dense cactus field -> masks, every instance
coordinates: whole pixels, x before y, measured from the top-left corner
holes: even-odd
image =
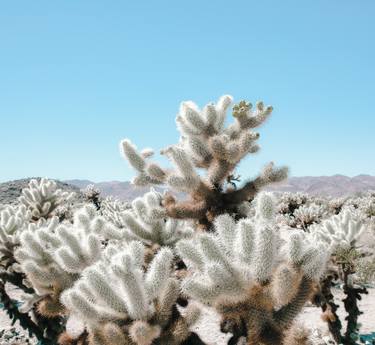
[[[241,160],[259,150],[257,128],[272,114],[272,108],[259,102],[254,106],[242,100],[232,106],[232,122],[227,126],[227,114],[233,101],[231,96],[222,96],[216,104],[211,103],[200,109],[192,102],[182,102],[176,121],[180,136],[179,142],[160,151],[171,161],[171,167],[163,167],[153,160],[153,149],[140,150],[127,138],[120,143],[121,153],[135,170],[134,185],[150,187],[149,192],[129,203],[101,196],[99,191],[90,186],[81,194],[64,191],[51,179],[32,179],[15,203],[0,205],[0,306],[19,331],[0,332],[4,344],[37,342],[41,345],[53,344],[68,345],[189,345],[210,344],[197,325],[204,323],[210,313],[216,314],[217,332],[224,335],[226,344],[302,345],[334,343],[352,345],[373,341],[361,335],[359,300],[370,292],[375,276],[375,192],[370,191],[359,196],[336,199],[313,197],[299,193],[273,193],[261,191],[264,187],[287,179],[288,169],[269,163],[254,179],[240,179],[235,172]],[[325,338],[300,323],[306,304],[320,312],[328,330]],[[339,313],[335,295],[338,290],[344,302]],[[169,191],[161,194],[153,186],[166,186]]]

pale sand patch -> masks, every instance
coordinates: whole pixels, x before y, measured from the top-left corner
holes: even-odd
[[[194,331],[199,334],[203,341],[207,343],[207,345],[227,345],[227,342],[230,337],[230,334],[224,334],[220,332],[219,319],[219,315],[214,311],[208,308],[204,308],[202,317],[193,328]],[[369,289],[369,295],[363,295],[363,300],[359,302],[359,309],[365,313],[360,316],[359,320],[362,325],[361,332],[363,334],[370,333],[375,331],[375,289]],[[299,318],[307,327],[315,329],[320,329],[322,334],[324,335],[328,334],[328,329],[326,323],[321,320],[321,312],[319,308],[312,306],[306,306],[301,314]],[[334,289],[334,293],[337,302],[340,306],[338,313],[344,323],[345,311],[342,301],[344,296],[341,289]],[[2,309],[0,312],[0,330],[10,326],[10,320]],[[16,291],[12,291],[13,296]]]
[[[221,333],[219,326],[219,316],[212,310],[205,308],[203,317],[201,319],[194,328],[194,331],[199,334],[203,341],[207,342],[210,345],[226,345],[230,335]],[[369,295],[362,295],[363,299],[359,303],[359,309],[365,313],[359,317],[359,321],[362,325],[361,330],[361,334],[365,334],[375,332],[375,289],[369,289]],[[322,335],[329,335],[327,324],[321,319],[321,309],[311,305],[304,308],[298,319],[309,328],[314,329],[319,329]],[[346,314],[342,300],[344,295],[341,289],[334,289],[333,293],[335,296],[335,302],[339,305],[338,314],[343,323],[344,330],[346,326],[345,318]]]

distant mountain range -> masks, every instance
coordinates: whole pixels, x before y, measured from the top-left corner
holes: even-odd
[[[287,181],[267,188],[266,190],[284,192],[303,192],[312,195],[319,196],[317,195],[336,197],[357,194],[370,190],[375,190],[375,176],[365,175],[360,175],[353,177],[349,177],[342,175],[336,175],[332,176],[325,176],[315,177],[311,176],[299,177],[290,177]],[[79,190],[86,188],[89,184],[93,184],[96,188],[100,190],[103,196],[112,196],[124,200],[130,201],[137,197],[142,195],[150,189],[148,188],[142,188],[133,186],[130,182],[111,181],[95,183],[91,181],[75,179],[76,180],[57,181],[59,188],[69,191],[75,191],[81,199],[83,197]],[[28,186],[30,178],[26,178],[2,183],[0,183],[0,204],[11,204],[16,203],[22,189]],[[163,188],[155,188],[162,192]]]
[[[319,195],[335,197],[356,194],[370,190],[375,190],[375,176],[365,175],[359,175],[354,177],[350,177],[342,175],[335,175],[331,176],[317,176],[291,177],[285,182],[267,188],[267,190],[285,192],[301,192],[317,196]],[[124,200],[131,200],[138,196],[143,195],[150,188],[141,188],[133,186],[129,181],[124,182],[116,181],[102,182],[96,183],[86,180],[68,180],[64,182],[82,189],[92,183],[96,188],[100,190],[103,196],[112,196]]]
[[[269,190],[285,192],[287,191],[292,192],[301,192],[316,196],[327,196],[336,197],[357,194],[365,192],[369,190],[375,190],[375,176],[361,174],[354,177],[350,177],[338,174],[331,176],[315,176],[293,177],[290,178],[285,182],[278,185],[274,185],[268,188]]]
[[[22,189],[26,188],[32,178],[27,178],[1,183],[0,184],[0,204],[6,205],[11,204],[16,204],[18,201],[18,197],[21,195]],[[60,181],[56,181],[58,188],[65,190],[63,191],[73,192],[77,193],[78,197],[81,198],[83,197],[80,191],[80,187]],[[37,176],[36,179],[40,179]]]

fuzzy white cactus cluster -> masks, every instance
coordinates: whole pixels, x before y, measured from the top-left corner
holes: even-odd
[[[359,220],[354,213],[349,210],[351,209],[344,209],[340,214],[333,216],[326,220],[319,226],[311,228],[310,232],[316,239],[330,246],[333,250],[339,247],[346,248],[354,247],[356,242],[365,230],[366,226],[363,221]]]
[[[340,213],[345,204],[347,200],[347,198],[345,197],[336,197],[338,198],[333,198],[327,201],[327,206],[330,211],[334,214],[336,214]]]
[[[235,107],[233,115],[236,119],[235,123],[227,128],[224,127],[227,110],[232,102],[232,96],[222,96],[216,104],[207,104],[202,111],[192,102],[182,102],[176,122],[181,134],[181,139],[179,144],[160,151],[172,161],[177,169],[172,171],[163,169],[155,163],[148,162],[148,158],[152,156],[152,152],[148,149],[139,153],[134,145],[128,140],[123,140],[120,145],[124,156],[137,171],[138,175],[133,182],[138,185],[159,184],[165,184],[179,191],[190,191],[200,186],[201,180],[193,166],[208,168],[214,160],[227,163],[227,170],[232,170],[234,165],[238,163],[245,155],[256,152],[259,148],[255,143],[260,135],[251,130],[263,123],[272,112],[272,107],[264,107],[262,102],[257,103],[256,110],[252,111],[251,103],[242,102]],[[227,174],[224,167],[219,167],[217,163],[208,174],[209,183],[213,184],[220,183]],[[264,171],[270,178],[272,174],[281,175],[280,179],[285,177],[286,169],[276,170],[270,168]]]
[[[123,212],[120,216],[130,237],[140,240],[149,245],[155,244],[168,246],[172,246],[179,240],[183,238],[188,238],[192,236],[194,232],[193,228],[186,222],[170,218],[167,216],[165,208],[162,207],[162,195],[152,188],[151,191],[147,193],[142,197],[139,197],[133,200],[131,209]]]
[[[61,189],[59,189],[55,181],[49,180],[45,178],[39,179],[41,180],[32,179],[29,184],[28,188],[24,188],[22,191],[22,194],[19,199],[20,203],[26,206],[31,212],[33,219],[47,218],[52,215],[53,211],[62,203],[67,203],[73,197],[74,193],[65,192]]]
[[[31,218],[31,213],[27,210],[25,206],[16,207],[14,206],[8,206],[0,212],[0,248],[5,248],[10,245],[10,246],[14,246],[19,244],[19,237],[21,230],[25,228],[28,224]]]
[[[89,200],[99,196],[100,194],[100,190],[97,188],[96,188],[94,184],[88,184],[82,191],[85,197]]]
[[[163,184],[175,191],[189,194],[188,200],[180,202],[170,195],[163,200],[169,217],[195,219],[208,228],[215,216],[223,213],[223,209],[231,208],[236,211],[243,202],[252,199],[260,188],[267,184],[283,180],[288,175],[285,167],[275,168],[273,163],[268,164],[257,178],[246,182],[241,188],[234,190],[230,183],[236,166],[246,155],[257,152],[259,148],[256,142],[260,135],[252,129],[259,126],[268,118],[272,111],[272,106],[265,107],[262,102],[258,102],[254,111],[251,104],[244,101],[234,105],[232,114],[235,119],[234,123],[225,128],[226,113],[232,102],[232,97],[227,95],[220,98],[216,104],[211,103],[200,109],[192,102],[183,102],[176,118],[177,126],[181,134],[180,142],[160,151],[174,164],[174,169],[165,169],[156,163],[149,160],[153,153],[149,149],[139,152],[135,146],[127,139],[121,142],[121,151],[138,174],[132,183],[139,185]],[[198,169],[206,170],[206,176],[200,176]]]
[[[346,207],[350,209],[357,217],[367,224],[373,229],[375,229],[375,191],[369,191],[362,196],[363,197],[351,198],[347,199],[345,203],[344,208]]]
[[[308,205],[303,205],[294,211],[292,216],[286,217],[286,223],[290,226],[298,228],[306,229],[313,224],[318,223],[327,217],[328,213],[324,205],[319,205],[312,203]]]
[[[101,201],[101,204],[100,211],[104,218],[109,221],[113,223],[116,227],[120,228],[124,228],[125,226],[122,216],[123,212],[130,209],[131,205],[127,202],[121,201],[110,196],[105,198]]]
[[[30,180],[28,187],[23,189],[21,195],[18,199],[19,204],[5,207],[0,213],[0,265],[9,269],[16,268],[18,264],[14,256],[15,252],[21,244],[21,239],[22,235],[26,230],[33,231],[38,228],[49,226],[49,219],[53,219],[53,216],[58,206],[65,206],[68,201],[73,197],[73,193],[68,193],[57,188],[57,184],[53,181],[43,178],[39,180],[34,179]],[[51,223],[56,223],[54,219]]]
[[[0,268],[7,271],[12,270],[15,263],[14,255],[14,251],[20,243],[20,236],[22,232],[28,225],[31,218],[31,212],[27,210],[23,205],[19,207],[13,206],[9,206],[3,209],[0,213]]]
[[[288,331],[292,326],[294,321],[313,292],[313,288],[323,273],[329,257],[328,247],[314,241],[310,234],[299,231],[290,231],[287,241],[281,240],[276,223],[275,201],[271,194],[261,192],[255,200],[256,216],[236,221],[228,214],[217,217],[214,223],[215,229],[214,234],[197,234],[193,240],[181,240],[177,245],[177,250],[187,266],[190,273],[182,282],[183,293],[202,303],[214,307],[221,316],[221,330],[234,333],[230,343],[235,343],[244,336],[250,344],[298,344],[288,342]]]
[[[167,248],[163,248],[156,254],[145,273],[143,268],[145,264],[144,259],[145,247],[139,242],[130,242],[126,251],[119,251],[114,248],[110,248],[111,256],[84,270],[81,279],[76,282],[72,288],[64,292],[61,299],[71,312],[73,317],[84,320],[84,325],[91,333],[95,344],[128,344],[149,345],[154,344],[155,339],[162,337],[160,344],[179,344],[187,338],[190,332],[189,328],[197,319],[200,311],[191,307],[189,314],[183,318],[179,315],[178,319],[171,320],[179,326],[170,328],[171,318],[175,304],[179,294],[179,283],[177,279],[172,277],[173,252]],[[76,337],[81,334],[74,333],[68,330],[69,336]],[[128,327],[122,327],[126,323]]]
[[[299,192],[295,193],[287,192],[283,192],[279,197],[279,201],[278,206],[277,208],[279,213],[284,214],[293,214],[294,210],[299,208],[301,206],[309,202],[310,199],[308,195],[304,193]]]
[[[161,204],[162,195],[154,190],[134,200],[131,206],[109,200],[101,211],[91,204],[77,210],[72,220],[63,220],[48,213],[37,221],[32,218],[32,212],[22,205],[18,209],[9,207],[1,212],[1,239],[7,246],[11,244],[15,263],[19,272],[25,275],[26,279],[21,278],[25,288],[32,290],[22,295],[23,305],[19,309],[22,313],[33,312],[61,323],[63,314],[70,315],[66,327],[69,332],[63,334],[59,343],[82,336],[83,324],[90,332],[90,344],[118,344],[120,340],[125,344],[148,345],[157,337],[160,344],[178,345],[191,336],[190,326],[194,323],[199,315],[199,310],[190,306],[183,316],[177,311],[176,302],[180,292],[180,283],[172,271],[175,260],[172,248],[179,239],[191,237],[194,231],[186,222],[168,218]],[[71,304],[75,299],[77,292],[80,296],[85,292],[92,310],[96,310],[96,325],[92,314],[88,313],[80,314],[80,304]],[[122,289],[118,292],[118,286],[112,285],[113,291],[109,290],[109,282],[122,284]],[[121,327],[124,321],[133,323],[131,327],[125,330]],[[157,244],[151,256],[146,254],[148,247]],[[140,243],[131,239],[140,239],[147,247]],[[113,225],[120,219],[121,227]],[[101,328],[103,319],[107,325]],[[119,299],[112,299],[120,293]],[[95,301],[90,298],[96,296]],[[87,288],[81,288],[88,284]]]
[[[279,212],[278,222],[293,228],[299,228],[306,231],[311,225],[319,223],[330,216],[332,211],[334,210],[326,199],[310,196],[306,194],[298,192],[296,193],[291,193],[287,192],[281,194],[279,197],[278,214]]]
[[[76,212],[73,224],[69,223],[59,224],[57,217],[52,218],[42,226],[30,225],[28,229],[21,234],[21,247],[16,251],[15,256],[22,270],[26,275],[39,299],[43,299],[44,304],[40,304],[41,312],[47,315],[56,316],[62,313],[62,309],[59,299],[61,292],[71,286],[85,268],[92,265],[102,257],[102,240],[107,239],[121,239],[121,231],[117,229],[97,215],[94,206],[87,206]]]
[[[375,192],[370,190],[364,193],[360,196],[350,197],[348,196],[339,198],[331,199],[327,201],[328,207],[335,211],[334,213],[337,214],[345,210],[350,210],[353,216],[371,226],[374,226],[375,212]]]
[[[252,104],[242,101],[232,107],[233,123],[226,127],[226,114],[232,102],[231,96],[222,96],[216,104],[208,104],[201,110],[192,102],[182,102],[176,122],[181,135],[179,143],[161,151],[174,165],[174,169],[165,169],[149,159],[154,153],[149,148],[140,152],[128,139],[121,142],[122,152],[138,173],[133,183],[140,185],[164,185],[178,192],[184,192],[186,199],[182,200],[167,193],[162,194],[153,189],[129,203],[100,198],[94,189],[91,204],[74,211],[73,217],[55,217],[57,208],[67,205],[71,195],[58,189],[56,183],[45,179],[32,181],[22,193],[19,208],[5,208],[0,215],[0,260],[8,255],[28,295],[22,308],[24,312],[30,310],[59,323],[65,330],[55,342],[61,345],[205,345],[199,336],[190,330],[199,316],[198,304],[213,308],[221,315],[221,331],[232,334],[228,344],[260,344],[307,345],[304,331],[296,332],[293,322],[313,293],[332,252],[340,245],[352,246],[364,228],[347,208],[328,220],[326,201],[300,194],[284,196],[284,204],[277,209],[275,195],[259,191],[263,186],[285,179],[288,170],[268,164],[260,175],[237,186],[236,167],[243,158],[259,149],[256,143],[259,136],[254,130],[268,118],[273,109],[258,102],[253,111]],[[279,215],[294,219],[298,228],[280,232]]]
[[[364,213],[367,217],[373,220],[375,219],[375,191],[370,191],[364,196],[364,200],[361,204],[361,206],[360,208]]]
[[[239,300],[248,298],[249,289],[256,284],[262,284],[273,281],[275,270],[278,272],[276,278],[277,283],[282,282],[275,287],[276,294],[275,298],[279,300],[288,293],[288,286],[293,283],[292,276],[297,274],[295,270],[300,270],[308,279],[317,280],[322,273],[328,258],[324,247],[314,245],[307,234],[300,232],[291,234],[289,240],[281,248],[279,234],[276,228],[274,206],[272,196],[262,193],[257,198],[257,211],[255,219],[244,219],[237,222],[229,215],[223,215],[216,218],[215,223],[215,234],[200,234],[192,240],[180,241],[177,246],[178,252],[189,267],[193,270],[194,274],[186,279],[183,286],[185,293],[204,303],[213,303],[225,300]]]

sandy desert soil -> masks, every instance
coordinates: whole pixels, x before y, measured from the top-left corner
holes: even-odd
[[[194,331],[200,335],[203,341],[210,345],[226,345],[230,335],[221,333],[219,327],[219,316],[213,311],[209,309],[204,309],[204,312],[201,318],[194,328]],[[359,304],[360,310],[364,312],[364,314],[360,316],[359,320],[362,325],[361,332],[363,334],[371,333],[375,331],[375,288],[369,290],[369,295],[364,295],[362,300]],[[319,329],[322,335],[328,335],[327,325],[322,321],[320,316],[321,314],[320,309],[314,306],[306,306],[298,319],[308,327],[314,329]],[[341,300],[344,296],[340,289],[335,289],[334,294],[336,297],[336,301],[340,306],[338,311],[341,319],[344,320],[345,311]],[[1,330],[10,326],[10,322],[4,311],[0,311],[0,330]],[[10,291],[13,296],[17,295],[17,291]],[[0,341],[0,345],[4,345]]]
[[[220,332],[219,327],[219,317],[215,312],[206,309],[204,315],[195,327],[195,331],[201,336],[202,340],[206,342],[210,345],[226,345],[229,336]],[[369,289],[369,294],[363,296],[363,298],[359,305],[360,310],[364,312],[359,318],[359,322],[362,324],[361,333],[364,334],[370,333],[375,331],[375,289]],[[299,319],[305,326],[311,329],[319,329],[321,334],[324,336],[329,334],[327,325],[321,318],[321,313],[320,309],[314,306],[306,306],[300,316]],[[334,291],[334,295],[337,296],[336,303],[340,305],[338,312],[341,320],[344,320],[345,316],[345,311],[342,300],[344,296],[342,290],[336,289]]]

